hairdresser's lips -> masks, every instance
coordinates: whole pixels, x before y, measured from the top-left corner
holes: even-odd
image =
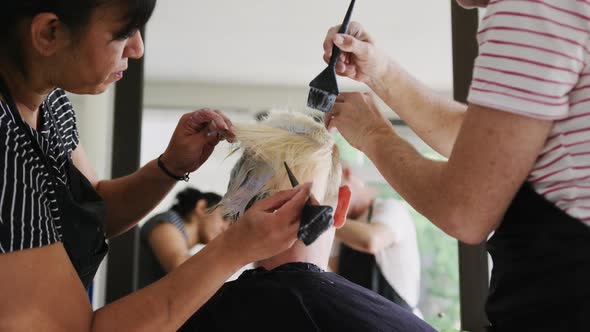
[[[115,81],[117,81],[123,78],[124,74],[123,76],[124,71],[119,71],[114,73]]]
[[[124,73],[127,69],[127,67],[126,67],[121,70],[114,72],[113,76],[114,74],[115,81],[117,81],[123,78],[124,74]]]

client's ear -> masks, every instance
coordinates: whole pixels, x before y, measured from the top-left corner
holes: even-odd
[[[346,220],[347,213],[351,197],[351,192],[348,186],[344,185],[339,188],[338,199],[336,210],[334,214],[334,227],[339,228],[343,226]]]
[[[195,207],[194,212],[199,216],[203,216],[207,214],[208,210],[207,201],[204,199],[199,199],[195,205]]]
[[[343,167],[342,172],[342,178],[345,180],[349,180],[350,176],[351,176],[351,172],[350,168],[346,167]]]

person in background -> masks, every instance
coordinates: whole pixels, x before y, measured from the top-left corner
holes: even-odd
[[[375,332],[379,331],[434,332],[429,325],[411,313],[383,297],[344,278],[338,274],[326,271],[335,230],[346,222],[346,211],[350,198],[349,189],[341,185],[341,167],[338,149],[328,131],[310,116],[293,112],[272,112],[270,117],[257,124],[236,124],[236,135],[243,153],[241,158],[233,168],[227,192],[222,201],[225,212],[234,217],[247,211],[249,204],[275,191],[291,187],[284,164],[288,164],[298,181],[313,181],[313,204],[329,205],[335,210],[333,224],[312,243],[308,245],[299,240],[289,249],[269,258],[256,262],[258,268],[246,271],[235,281],[228,282],[181,328],[180,332],[213,331],[280,331],[286,332],[313,331],[354,331]]]
[[[411,75],[379,48],[359,23],[351,23],[348,34],[337,34],[337,27],[330,29],[324,43],[324,59],[328,60],[334,43],[344,51],[336,66],[339,74],[365,83],[428,144],[449,160],[439,161],[426,158],[398,134],[379,108],[372,93],[344,93],[339,96],[333,109],[325,118],[327,127],[336,127],[349,143],[364,152],[398,193],[420,213],[446,233],[467,244],[478,244],[487,240],[487,248],[493,260],[489,294],[485,309],[493,331],[590,331],[590,156],[590,3],[586,1],[562,0],[523,1],[457,0],[464,7],[487,6],[477,37],[480,52],[475,61],[467,105],[453,101],[434,92]]]
[[[394,199],[383,199],[375,198],[373,189],[369,187],[348,167],[343,167],[342,184],[349,187],[352,194],[346,223],[336,231],[333,251],[337,256],[331,258],[331,266],[333,270],[351,281],[372,290],[420,316],[422,316],[417,308],[420,295],[420,259],[415,226],[409,212],[403,203]]]
[[[158,214],[152,217],[141,226],[140,237],[139,285],[140,289],[159,279],[186,261],[191,255],[190,250],[197,244],[207,244],[224,231],[230,226],[230,221],[222,216],[221,209],[210,210],[222,199],[220,195],[213,193],[204,193],[194,188],[188,187],[177,193],[175,204],[167,211]]]

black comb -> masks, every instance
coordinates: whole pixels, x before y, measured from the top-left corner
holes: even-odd
[[[307,106],[321,111],[326,113],[330,111],[334,105],[336,99],[339,94],[339,91],[336,77],[335,66],[342,51],[335,45],[333,45],[333,49],[329,64],[319,75],[310,82],[310,90],[308,95]],[[354,5],[356,0],[351,0],[349,7],[343,22],[338,32],[342,34],[347,32]]]
[[[332,206],[312,205],[311,199],[308,199],[305,204],[302,212],[298,234],[298,238],[307,246],[314,242],[319,236],[333,225],[334,221],[332,213],[333,211]],[[290,182],[293,187],[294,187],[300,184],[285,161],[284,163]]]

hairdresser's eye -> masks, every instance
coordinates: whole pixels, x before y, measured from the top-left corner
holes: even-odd
[[[114,39],[115,40],[121,41],[126,40],[134,36],[138,31],[138,29],[133,29],[129,30],[125,30],[115,34]]]

